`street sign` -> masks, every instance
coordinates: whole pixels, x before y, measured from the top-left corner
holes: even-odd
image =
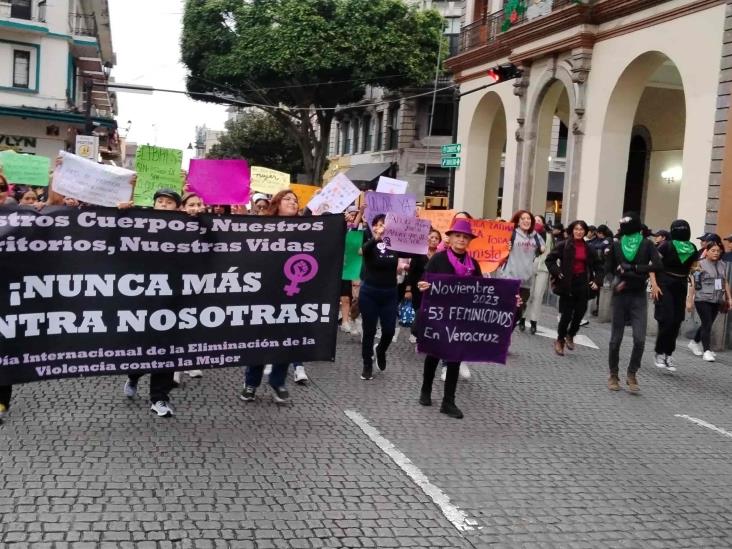
[[[460,167],[461,163],[460,157],[442,157],[441,162],[441,167],[446,168],[456,168]]]
[[[461,144],[448,144],[441,146],[441,154],[444,155],[461,154]]]

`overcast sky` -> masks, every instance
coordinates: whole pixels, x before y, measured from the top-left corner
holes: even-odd
[[[109,0],[113,46],[117,56],[117,63],[111,73],[116,82],[184,90],[186,70],[180,60],[180,38],[182,27],[183,0]],[[188,144],[195,140],[195,126],[204,124],[212,129],[223,129],[226,118],[225,107],[193,100],[184,95],[156,92],[151,95],[135,94],[117,91],[119,110],[117,118],[121,136],[125,137],[126,129],[130,124],[129,140],[142,144],[146,143],[186,150]]]

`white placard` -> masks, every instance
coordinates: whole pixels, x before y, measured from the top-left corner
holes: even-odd
[[[99,140],[98,136],[76,135],[76,143],[75,152],[77,155],[97,162],[99,145]]]
[[[95,162],[61,150],[59,154],[62,160],[62,164],[55,169],[53,180],[53,190],[62,195],[74,198],[92,205],[115,207],[121,203],[130,201],[132,197],[132,180],[134,172],[120,167],[99,164]]]
[[[322,191],[313,197],[307,205],[307,208],[316,215],[320,215],[324,213],[342,213],[349,205],[353,203],[360,194],[359,189],[343,174],[338,174],[324,187]]]
[[[408,182],[383,176],[380,176],[377,186],[376,191],[377,192],[392,194],[405,194],[408,186]]]

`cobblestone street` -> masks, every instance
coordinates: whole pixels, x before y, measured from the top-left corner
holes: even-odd
[[[490,547],[625,548],[728,547],[732,545],[732,464],[729,459],[732,429],[730,355],[720,353],[717,363],[704,363],[685,348],[686,340],[679,341],[677,374],[662,374],[652,364],[652,344],[649,339],[640,376],[641,395],[606,391],[607,325],[592,324],[581,331],[601,349],[581,346],[561,360],[553,354],[549,338],[516,333],[507,367],[474,366],[472,380],[459,382],[457,402],[466,415],[460,422],[417,404],[422,364],[403,330],[390,352],[387,370],[370,382],[361,381],[358,337],[340,333],[337,363],[308,364],[309,387],[291,386],[293,405],[278,408],[262,387],[254,404],[239,401],[243,372],[234,368],[204,372],[204,379],[190,379],[172,394],[176,416],[168,420],[154,418],[143,398],[128,401],[122,394],[122,376],[35,383],[17,387],[10,416],[0,428],[0,544],[4,547],[247,547],[260,549],[284,547]],[[446,497],[433,499],[353,420],[359,417]],[[464,520],[461,528],[444,508],[456,508]],[[546,308],[543,326],[554,328],[552,311]],[[681,415],[708,422],[719,431],[694,423]],[[438,381],[432,398],[439,404],[442,384]],[[626,362],[631,338],[627,334],[622,357]],[[139,393],[148,394],[145,377]]]

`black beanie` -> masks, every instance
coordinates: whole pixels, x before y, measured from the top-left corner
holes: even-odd
[[[634,212],[627,212],[620,221],[620,227],[619,231],[621,235],[630,235],[635,234],[641,232],[642,228],[642,224],[640,218],[638,214]]]
[[[670,235],[672,240],[683,241],[689,241],[691,237],[690,226],[686,220],[682,219],[677,219],[671,223],[670,228]]]

